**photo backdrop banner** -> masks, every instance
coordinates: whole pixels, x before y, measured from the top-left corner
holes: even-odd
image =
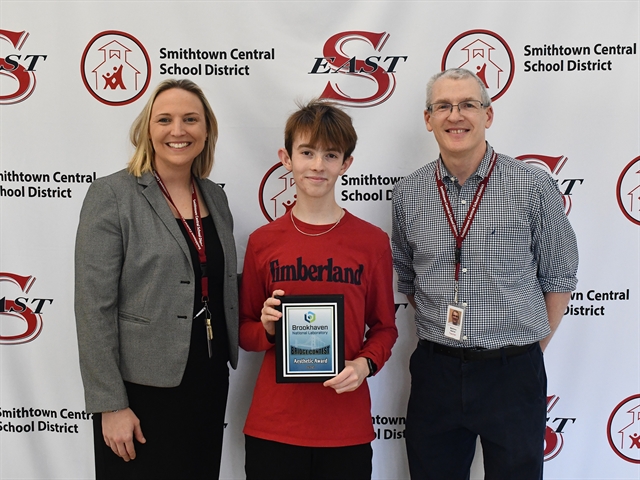
[[[457,2],[185,1],[0,1],[0,11],[0,479],[93,479],[92,417],[84,411],[73,310],[73,250],[80,207],[91,181],[123,168],[132,152],[127,132],[155,85],[167,78],[190,78],[203,88],[218,118],[220,133],[212,179],[225,187],[235,221],[235,234],[241,267],[248,235],[258,227],[283,214],[294,199],[291,184],[275,153],[283,144],[283,124],[298,102],[320,97],[334,99],[352,116],[359,136],[353,165],[336,186],[339,205],[391,233],[390,193],[398,180],[438,156],[437,144],[423,124],[427,78],[444,68],[461,66],[476,72],[485,82],[494,102],[495,119],[486,137],[496,150],[548,171],[557,181],[580,247],[579,281],[561,326],[546,352],[549,385],[545,479],[638,479],[640,475],[640,301],[640,78],[638,54],[640,14],[639,1],[461,1]],[[372,391],[374,479],[408,479],[403,437],[409,385],[408,359],[416,344],[413,312],[404,295],[395,294],[399,335],[389,364],[369,382]],[[244,445],[242,430],[262,354],[242,352],[238,370],[232,373],[221,479],[244,479]],[[477,454],[471,478],[483,478],[482,459]]]

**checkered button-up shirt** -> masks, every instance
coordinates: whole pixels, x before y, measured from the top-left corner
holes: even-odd
[[[564,212],[563,201],[556,182],[545,172],[498,153],[498,158],[477,213],[462,247],[458,302],[466,308],[460,342],[444,336],[447,306],[454,301],[455,279],[455,240],[448,223],[437,190],[435,175],[436,162],[429,163],[406,177],[396,185],[393,195],[393,220],[392,243],[395,268],[398,274],[398,291],[415,297],[417,331],[419,338],[456,347],[498,348],[509,345],[524,345],[539,341],[550,333],[544,298],[545,292],[568,292],[575,289],[577,282],[578,251],[574,232]],[[493,149],[487,144],[487,150],[476,172],[460,187],[439,159],[443,180],[460,230],[479,183],[487,173]]]

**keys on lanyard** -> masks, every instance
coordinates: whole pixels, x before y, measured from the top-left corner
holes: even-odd
[[[208,307],[208,305],[205,301],[205,303],[201,310],[195,315],[194,319],[205,313],[204,320],[205,327],[206,331],[208,352],[209,358],[211,358],[213,354],[213,347],[212,343],[214,338],[214,334],[212,324],[211,314]]]

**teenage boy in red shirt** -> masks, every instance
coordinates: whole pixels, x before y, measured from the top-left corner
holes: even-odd
[[[369,479],[372,472],[372,441],[375,437],[371,417],[371,403],[366,378],[379,371],[389,357],[396,338],[392,261],[388,235],[380,229],[354,216],[339,206],[335,199],[335,183],[351,167],[357,136],[350,117],[328,102],[313,101],[290,116],[285,127],[285,146],[277,153],[285,168],[293,173],[297,193],[295,206],[285,215],[255,231],[249,238],[244,265],[240,312],[240,346],[249,351],[265,351],[244,431],[246,440],[246,479]],[[344,294],[345,369],[325,383],[276,383],[275,348],[275,324],[282,315],[275,307],[281,303],[275,296]]]

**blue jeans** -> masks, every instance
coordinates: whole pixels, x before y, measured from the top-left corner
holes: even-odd
[[[411,478],[415,480],[467,480],[475,451],[477,435],[481,438],[484,460],[485,480],[542,480],[544,440],[546,424],[546,392],[547,384],[542,352],[537,342],[524,354],[485,360],[466,361],[434,352],[429,346],[419,346],[412,355],[410,365],[412,381],[406,421],[406,442]]]

